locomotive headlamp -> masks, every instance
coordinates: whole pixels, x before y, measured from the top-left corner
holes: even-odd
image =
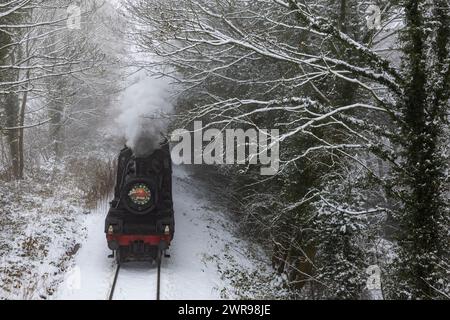
[[[135,204],[141,206],[147,205],[150,202],[151,198],[151,192],[148,186],[143,183],[138,183],[132,187],[128,193],[128,195],[131,201]]]

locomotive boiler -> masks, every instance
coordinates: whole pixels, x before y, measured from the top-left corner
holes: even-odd
[[[157,260],[169,247],[174,235],[174,216],[172,194],[172,170],[169,146],[166,141],[147,155],[136,155],[128,146],[121,150],[118,159],[117,176],[113,199],[110,203],[110,207],[105,222],[105,230],[108,247],[113,251],[112,255],[119,264],[126,261],[141,260]]]

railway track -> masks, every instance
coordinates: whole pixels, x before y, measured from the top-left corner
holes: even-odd
[[[160,282],[161,276],[160,278],[161,272],[161,254],[160,252],[156,260],[157,265],[157,269],[156,276],[157,277],[156,282],[156,300],[160,300]],[[113,300],[117,282],[119,277],[121,266],[120,264],[117,264],[116,268],[112,285],[108,296],[108,300]]]

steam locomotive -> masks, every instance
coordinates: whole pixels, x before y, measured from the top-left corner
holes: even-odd
[[[130,148],[126,147],[120,151],[118,159],[117,176],[113,199],[110,203],[110,207],[105,222],[105,230],[108,247],[114,252],[110,257],[115,257],[118,264],[126,261],[145,260],[155,260],[160,259],[162,253],[168,249],[174,234],[174,216],[172,194],[172,171],[169,144],[164,142],[149,154],[136,156]]]

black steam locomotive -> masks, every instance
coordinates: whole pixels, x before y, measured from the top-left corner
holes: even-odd
[[[119,153],[118,162],[117,179],[114,194],[114,198],[110,203],[110,208],[105,221],[105,231],[109,249],[113,250],[113,255],[118,263],[133,260],[148,260],[159,259],[162,252],[167,251],[174,234],[174,216],[172,196],[172,172],[170,152],[168,144],[166,141],[148,155],[142,156],[136,156],[130,148],[126,147]]]

